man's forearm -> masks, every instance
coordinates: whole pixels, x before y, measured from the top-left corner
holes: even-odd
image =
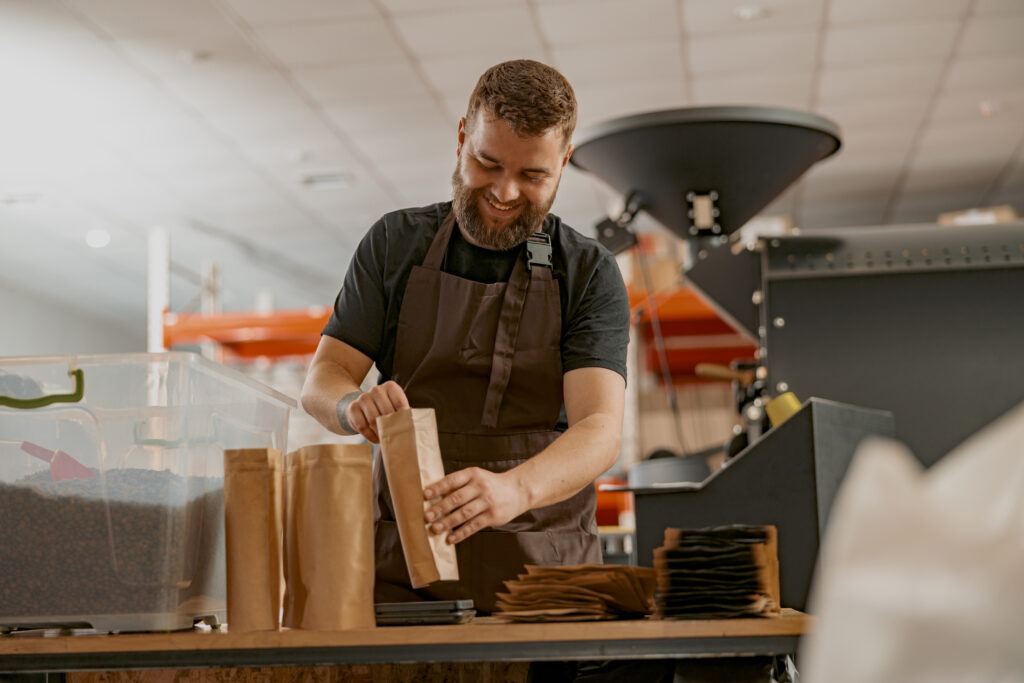
[[[352,376],[339,366],[328,363],[319,363],[311,367],[302,391],[302,407],[328,430],[340,434],[353,434],[353,430],[339,421],[338,404],[342,398],[359,392],[359,385]]]
[[[557,503],[570,497],[592,482],[613,465],[618,456],[621,442],[622,415],[603,413],[593,413],[576,423],[544,450],[508,473],[513,476],[528,502],[528,509],[533,509]]]

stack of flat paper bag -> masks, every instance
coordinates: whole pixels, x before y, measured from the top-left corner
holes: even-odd
[[[670,528],[665,530],[665,545],[653,551],[657,582],[655,617],[660,618],[685,619],[763,616],[779,612],[779,594],[776,527],[772,526],[733,526],[686,530]]]
[[[654,569],[627,566],[601,565],[580,565],[553,567],[526,565],[526,573],[518,575],[517,579],[504,582],[508,592],[498,594],[497,610],[494,616],[513,621],[577,621],[640,618],[650,613],[655,582]]]

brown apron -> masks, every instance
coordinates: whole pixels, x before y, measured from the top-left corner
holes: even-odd
[[[393,378],[403,387],[412,406],[435,408],[445,473],[475,466],[499,473],[513,468],[544,449],[560,435],[554,430],[563,401],[560,347],[561,319],[559,288],[548,267],[536,265],[528,268],[526,258],[518,257],[508,283],[483,284],[445,273],[440,268],[456,222],[451,212],[442,223],[421,266],[412,267],[398,322]],[[602,562],[595,518],[596,494],[591,485],[564,501],[524,513],[503,526],[482,530],[457,545],[460,581],[440,582],[413,592],[402,553],[392,504],[378,454],[375,470],[375,508],[376,602],[471,598],[480,612],[492,612],[503,581],[522,573],[524,564],[557,565]]]

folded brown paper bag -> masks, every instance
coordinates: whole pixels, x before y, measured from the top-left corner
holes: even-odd
[[[393,502],[400,539],[413,588],[419,588],[438,581],[459,579],[455,546],[446,542],[446,534],[436,534],[430,531],[423,515],[436,501],[424,501],[423,488],[445,477],[440,451],[434,409],[404,409],[377,419],[377,427],[388,485]]]
[[[374,557],[372,489],[372,447],[368,444],[331,444],[304,447],[287,455],[285,462],[286,502],[284,627],[314,630],[337,630],[375,626],[374,607]]]
[[[239,449],[224,451],[225,546],[226,552],[228,625],[232,632],[276,630],[280,628],[280,615],[284,586],[282,555],[283,529],[282,453],[273,449]]]

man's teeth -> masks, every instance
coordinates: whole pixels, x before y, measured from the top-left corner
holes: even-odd
[[[487,200],[491,205],[500,210],[506,211],[514,208],[515,204],[505,204],[499,203],[488,198]]]

